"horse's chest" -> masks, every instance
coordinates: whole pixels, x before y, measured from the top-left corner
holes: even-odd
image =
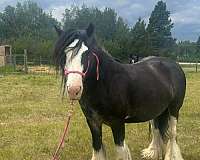
[[[108,125],[110,125],[115,121],[123,120],[125,116],[125,114],[121,114],[123,113],[119,111],[121,110],[117,110],[117,107],[114,107],[110,105],[107,105],[99,103],[100,104],[81,105],[81,107],[87,119],[91,119],[93,120],[100,121]]]

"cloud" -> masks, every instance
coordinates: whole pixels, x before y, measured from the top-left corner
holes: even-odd
[[[63,17],[63,15],[65,11],[66,8],[68,8],[68,6],[61,6],[53,7],[54,6],[50,7],[45,11],[47,12],[51,12],[54,18],[55,18],[59,21],[61,22]]]
[[[17,1],[15,0],[0,0],[0,11],[1,11],[8,5],[16,5]]]
[[[197,41],[198,37],[199,35],[200,37],[200,20],[199,22],[200,16],[200,1],[198,0],[177,0],[176,2],[171,0],[169,1],[171,2],[166,4],[168,4],[168,7],[171,12],[171,18],[174,24],[173,35],[179,39],[180,40],[188,40]]]
[[[197,7],[195,6],[189,9],[183,10],[182,10],[171,15],[171,17],[174,23],[177,24],[177,23],[180,24],[200,24],[199,17],[200,19],[200,7]]]

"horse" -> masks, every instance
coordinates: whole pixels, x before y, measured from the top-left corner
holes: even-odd
[[[107,160],[106,151],[102,141],[102,124],[106,125],[111,128],[114,140],[116,151],[116,160],[131,160],[131,154],[128,146],[125,142],[125,123],[137,123],[150,121],[152,136],[152,140],[148,147],[141,152],[142,158],[151,159],[178,160],[183,160],[180,149],[176,140],[177,134],[176,129],[179,111],[182,106],[184,99],[186,87],[186,80],[184,72],[176,62],[167,58],[161,57],[149,57],[145,58],[139,62],[132,64],[125,64],[115,60],[116,59],[98,44],[95,33],[95,26],[90,23],[86,29],[72,29],[65,31],[55,26],[58,35],[58,39],[55,45],[54,58],[57,69],[60,69],[63,81],[63,87],[70,100],[78,100],[91,132],[93,149],[92,160]]]

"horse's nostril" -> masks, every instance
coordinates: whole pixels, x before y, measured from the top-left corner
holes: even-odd
[[[77,90],[76,95],[78,95],[81,90],[81,86],[80,85],[78,92]]]

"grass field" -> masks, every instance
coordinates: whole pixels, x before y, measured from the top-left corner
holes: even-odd
[[[60,81],[53,76],[25,75],[8,75],[0,78],[0,160],[49,160],[57,146],[58,140],[62,132],[68,105],[65,99],[62,103],[60,96],[59,91]],[[178,143],[179,143],[185,160],[200,160],[200,73],[187,73],[187,92],[183,108],[180,113],[180,117],[178,127]],[[66,144],[61,156],[61,160],[90,160],[92,153],[90,133],[83,115],[78,104],[75,107],[76,112],[72,120],[69,137],[66,141]],[[128,124],[126,130],[126,141],[130,148],[133,160],[141,160],[140,153],[141,150],[148,146],[148,123],[144,123],[142,124]],[[103,132],[103,137],[106,147],[109,160],[114,160],[114,145],[110,129],[104,125]]]

